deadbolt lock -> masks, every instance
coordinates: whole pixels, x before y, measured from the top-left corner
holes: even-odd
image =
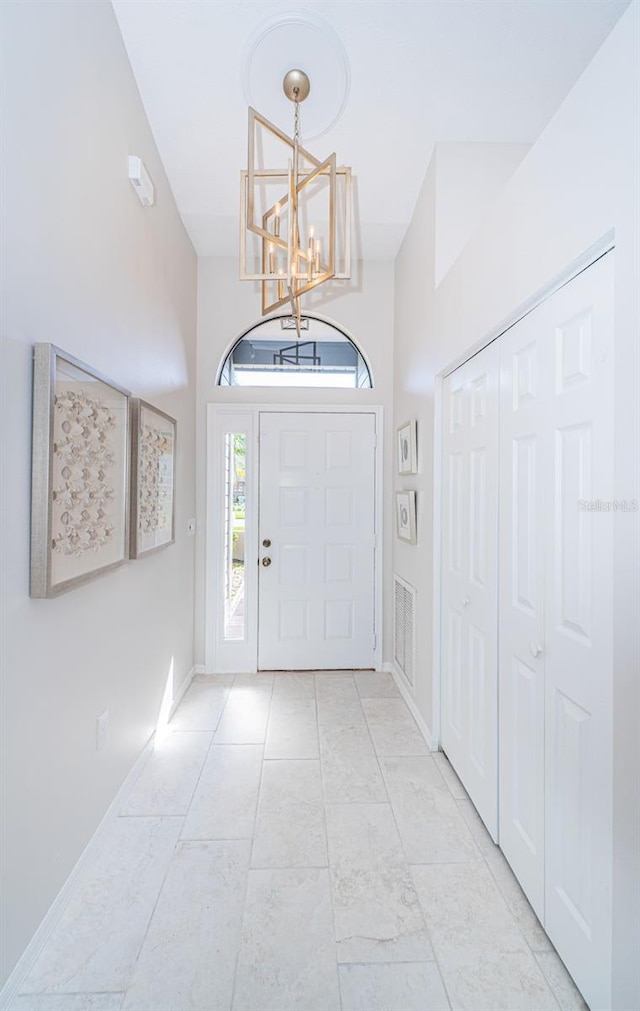
[[[267,538],[265,538],[262,543],[263,547],[268,548],[271,546],[271,540]]]

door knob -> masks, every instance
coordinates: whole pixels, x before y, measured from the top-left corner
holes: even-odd
[[[467,594],[462,600],[462,606],[466,608],[470,603],[470,598]]]
[[[262,542],[263,547],[268,548],[271,546],[271,540],[267,538],[265,538]]]
[[[263,557],[262,562],[262,566],[265,567],[269,567],[271,564],[271,559],[268,557]]]
[[[532,657],[536,658],[543,653],[543,645],[534,643],[535,642],[530,642],[529,646]]]

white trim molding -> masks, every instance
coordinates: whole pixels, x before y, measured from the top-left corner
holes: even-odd
[[[421,714],[413,697],[410,692],[409,687],[404,677],[393,662],[384,664],[384,670],[392,675],[397,686],[419,729],[427,744],[430,751],[435,752],[439,750],[438,740],[432,733]]]

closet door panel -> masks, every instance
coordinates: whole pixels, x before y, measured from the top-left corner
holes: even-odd
[[[543,532],[541,527],[547,492],[541,467],[545,456],[543,423],[545,386],[550,380],[551,348],[545,345],[541,315],[538,309],[501,337],[501,413],[500,572],[500,664],[499,687],[500,725],[500,844],[538,916],[542,917],[544,910],[544,654],[541,648],[544,625],[543,597],[544,585]]]
[[[499,349],[491,345],[455,372],[445,382],[443,427],[442,656],[442,745],[493,837],[497,839],[497,502]]]
[[[612,634],[613,475],[613,254],[609,254],[557,293],[547,304],[549,337],[555,352],[554,384],[547,417],[553,430],[550,465],[554,504],[548,515],[549,562],[546,572],[547,619],[545,633],[546,667],[546,929],[591,1006],[610,1006],[611,886]]]

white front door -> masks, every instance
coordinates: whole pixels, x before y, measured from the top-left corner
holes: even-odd
[[[498,481],[498,345],[492,344],[447,377],[444,389],[443,446],[442,633],[442,691],[441,730],[442,747],[457,772],[493,838],[497,840],[498,806],[497,573]]]
[[[258,667],[262,670],[364,668],[374,667],[375,479],[375,418],[374,414],[310,413],[268,413],[260,414]]]

